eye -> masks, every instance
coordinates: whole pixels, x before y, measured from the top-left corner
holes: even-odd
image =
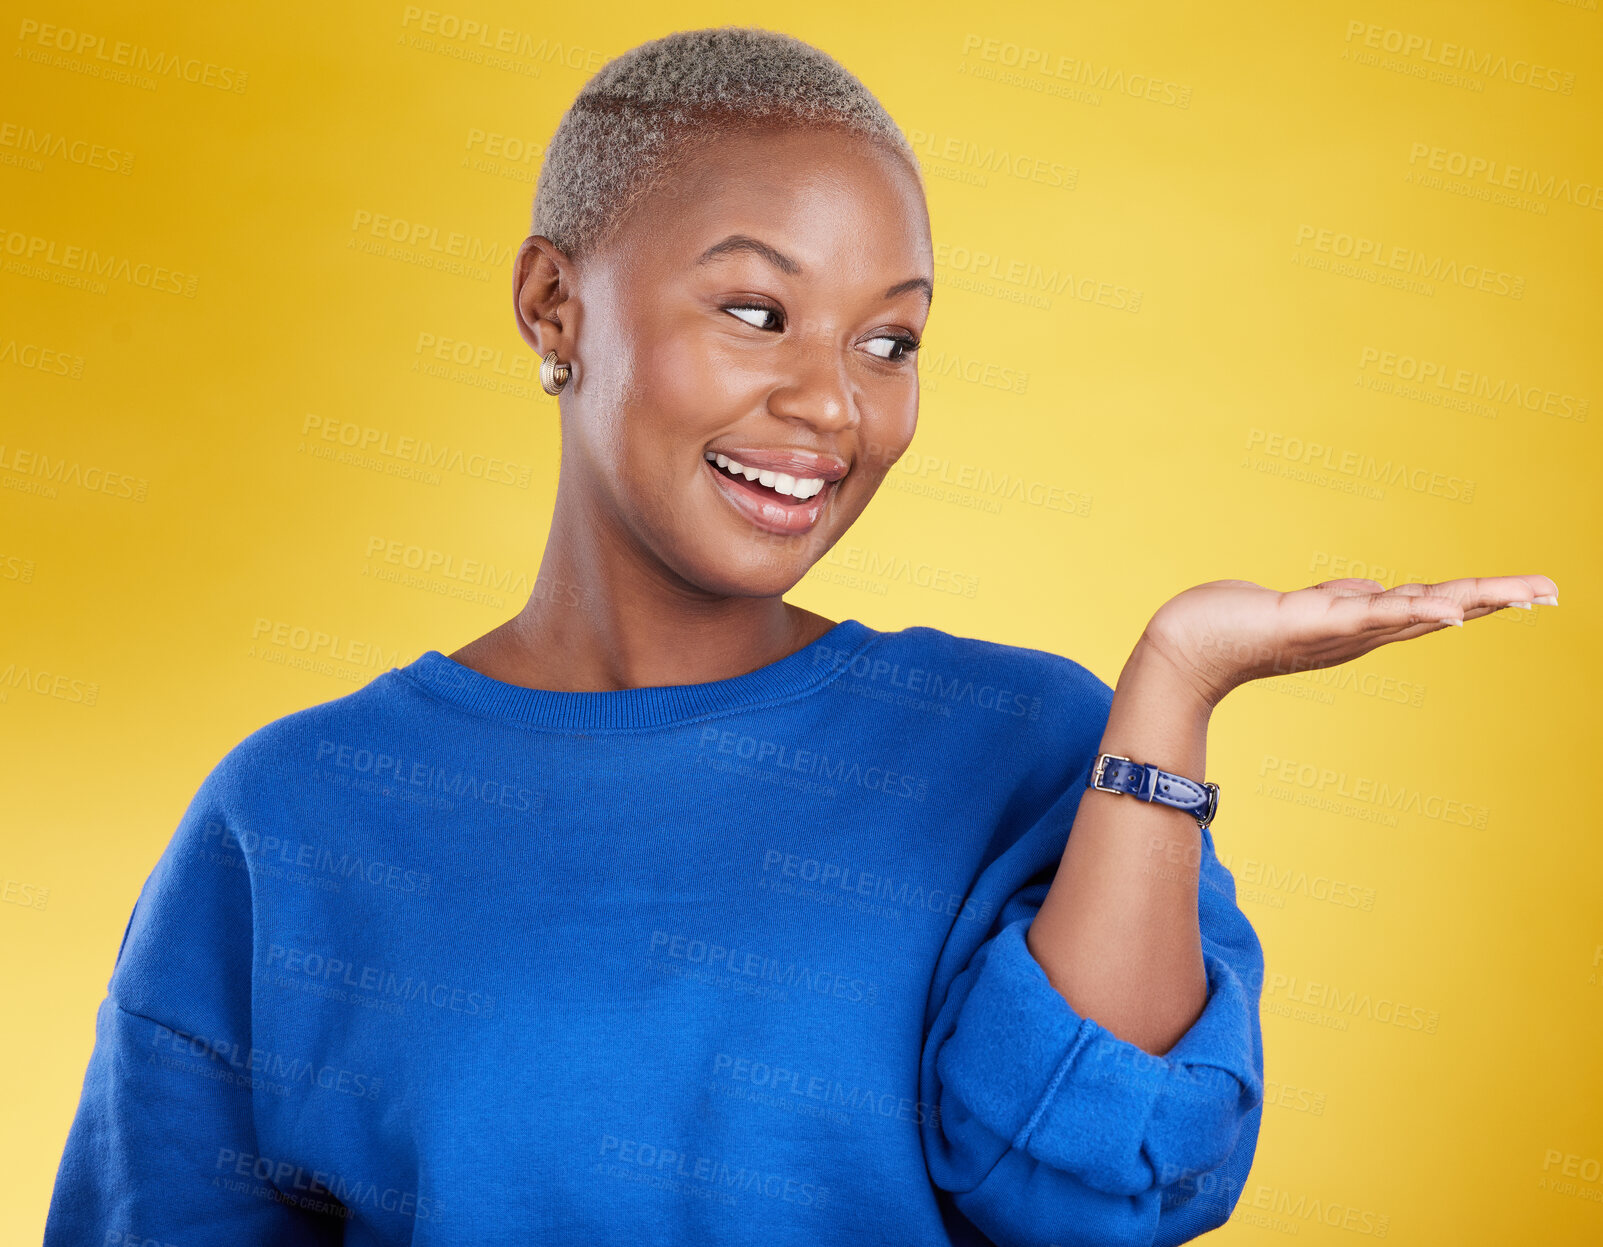
[[[871,348],[870,353],[890,362],[899,362],[910,357],[919,349],[920,341],[907,335],[883,335],[870,340],[874,343],[887,343],[891,346],[883,352]],[[899,349],[899,353],[890,353]]]
[[[761,316],[772,316],[777,319],[781,317],[779,310],[766,304],[745,304],[727,305],[722,309],[758,329],[777,328],[778,326],[761,323]],[[755,313],[759,319],[755,320],[748,320],[739,313]]]

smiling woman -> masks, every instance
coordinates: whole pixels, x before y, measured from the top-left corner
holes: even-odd
[[[821,51],[777,32],[728,27],[675,33],[618,56],[582,90],[553,136],[513,278],[515,316],[561,414],[560,483],[536,586],[519,614],[449,654],[433,648],[346,696],[275,719],[233,747],[206,777],[140,894],[122,939],[51,1205],[45,1243],[404,1243],[1175,1244],[1226,1222],[1252,1166],[1263,1105],[1262,948],[1213,845],[1220,786],[1202,779],[1210,711],[1241,682],[1343,662],[1378,646],[1557,593],[1535,574],[1396,587],[1345,579],[1288,592],[1222,579],[1175,596],[1148,622],[1113,688],[1069,657],[915,626],[893,631],[821,617],[783,599],[856,520],[915,434],[918,358],[933,295],[930,222],[918,169],[899,130],[858,80]]]
[[[917,348],[932,301],[933,252],[921,176],[902,135],[858,81],[817,50],[780,34],[724,29],[673,35],[611,62],[581,92],[553,138],[535,199],[533,233],[516,257],[513,289],[520,331],[536,352],[569,369],[561,390],[562,460],[555,511],[540,578],[595,586],[603,608],[588,620],[538,598],[515,620],[452,656],[500,680],[551,688],[593,689],[704,681],[773,661],[833,625],[781,598],[854,522],[913,438],[918,410]],[[629,555],[598,560],[597,542]]]

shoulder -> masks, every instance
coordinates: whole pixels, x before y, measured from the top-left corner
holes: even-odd
[[[114,965],[111,994],[124,1009],[160,1019],[175,998],[187,995],[198,1018],[225,1000],[235,1016],[249,1009],[250,931],[255,920],[254,859],[262,839],[240,833],[270,827],[303,789],[322,741],[376,740],[376,727],[395,718],[390,705],[397,676],[388,671],[348,694],[271,719],[227,749],[199,784],[137,896]],[[225,1017],[213,1016],[204,1024],[214,1028],[229,1025]],[[199,1027],[199,1033],[226,1033]]]
[[[1112,701],[1113,689],[1085,665],[1065,655],[1043,649],[950,633],[933,627],[918,625],[880,634],[877,644],[868,648],[870,657],[888,661],[893,654],[908,661],[923,661],[933,672],[968,679],[980,678],[994,683],[1001,682],[1018,692],[1053,700],[1058,710],[1106,708]]]
[[[1113,701],[1113,689],[1084,663],[1052,650],[951,633],[924,625],[881,634],[856,656],[848,679],[899,695],[880,699],[894,723],[917,748],[951,768],[952,783],[964,790],[963,800],[989,801],[1000,844],[1035,822],[1060,801],[1076,802],[1104,736]]]
[[[1054,651],[951,633],[921,624],[882,634],[857,657],[854,676],[891,682],[922,699],[928,708],[942,708],[942,721],[954,728],[965,722],[1009,754],[1036,754],[1050,759],[1082,758],[1100,743],[1111,708],[1114,690],[1101,677],[1079,661]]]
[[[377,676],[361,687],[343,695],[280,715],[258,726],[226,750],[205,778],[196,799],[204,798],[214,809],[238,811],[304,783],[304,777],[318,762],[338,752],[369,747],[392,726],[403,711],[399,697],[404,679],[393,669]]]

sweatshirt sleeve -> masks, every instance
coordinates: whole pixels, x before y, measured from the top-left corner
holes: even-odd
[[[94,1044],[56,1176],[44,1236],[45,1247],[77,1247],[115,1243],[229,1243],[249,1247],[339,1243],[344,1223],[303,1191],[283,1192],[273,1183],[275,1162],[258,1148],[251,1085],[253,914],[251,877],[239,839],[228,833],[222,801],[229,759],[225,758],[198,790],[134,904],[96,1020]]]
[[[936,1014],[926,1036],[921,1067],[921,1100],[935,1106],[921,1127],[932,1180],[969,1222],[1000,1247],[1180,1244],[1225,1223],[1237,1203],[1253,1160],[1261,1117],[1263,1058],[1259,1010],[1264,964],[1260,941],[1236,903],[1233,877],[1216,856],[1211,830],[1200,836],[1199,921],[1208,994],[1201,1016],[1163,1057],[1151,1054],[1076,1013],[1050,982],[1024,941],[1027,928],[1043,903],[1068,837],[1091,762],[1090,757],[1053,806],[982,873],[972,892],[981,912],[998,914],[982,940],[944,956],[931,1002]]]

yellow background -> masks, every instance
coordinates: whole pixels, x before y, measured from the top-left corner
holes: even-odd
[[[555,402],[541,395],[511,315],[510,256],[524,237],[540,150],[581,82],[608,57],[674,28],[761,21],[818,44],[858,74],[921,146],[939,260],[918,437],[869,510],[792,596],[814,611],[888,630],[916,623],[1072,655],[1112,683],[1144,623],[1166,598],[1200,581],[1237,576],[1287,590],[1344,574],[1402,581],[1540,571],[1559,583],[1561,605],[1493,615],[1319,671],[1244,686],[1215,714],[1206,774],[1223,786],[1216,840],[1266,948],[1267,1104],[1255,1166],[1223,1242],[1588,1243],[1603,1241],[1603,914],[1598,903],[1596,600],[1599,450],[1603,21],[1594,2],[1003,6],[816,3],[783,11],[730,4],[533,6],[475,1],[425,12],[399,4],[190,5],[185,13],[73,2],[11,6],[0,25],[0,485],[0,753],[6,770],[3,851],[4,1239],[37,1243],[118,941],[138,891],[203,775],[230,746],[268,719],[341,695],[429,647],[448,652],[516,612],[537,569],[557,475]],[[514,484],[468,468],[420,474],[394,447],[409,436],[507,461]],[[121,40],[191,73],[110,76]],[[71,246],[131,263],[87,288]],[[389,439],[354,459],[340,437]]]

